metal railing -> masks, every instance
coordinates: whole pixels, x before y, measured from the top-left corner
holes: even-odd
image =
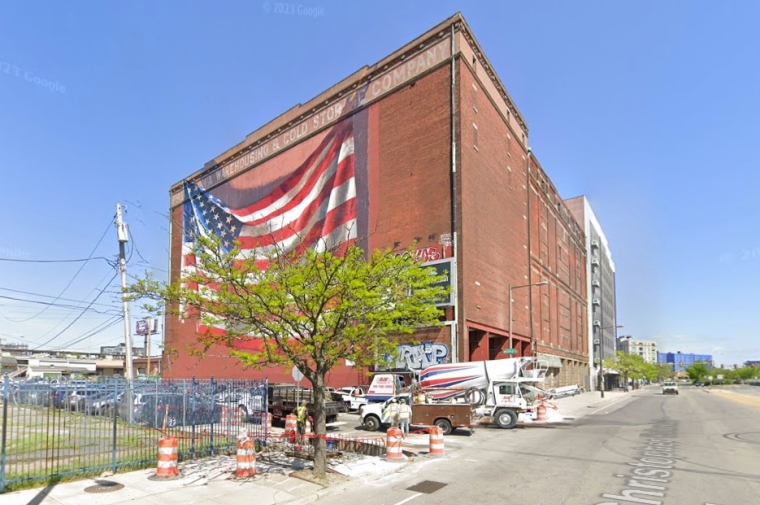
[[[233,380],[160,380],[136,380],[131,383],[114,379],[95,382],[70,382],[63,384],[43,382],[12,382],[7,374],[2,383],[2,431],[0,435],[0,493],[13,489],[60,480],[67,477],[94,475],[107,471],[147,468],[156,465],[158,440],[166,435],[179,438],[179,461],[217,454],[234,454],[239,431],[245,430],[251,438],[265,440],[269,437],[267,418],[267,381]]]

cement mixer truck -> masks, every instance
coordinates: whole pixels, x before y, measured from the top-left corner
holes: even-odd
[[[509,359],[435,365],[427,368],[420,373],[419,382],[419,401],[435,403],[445,401],[470,404],[476,417],[491,417],[499,427],[507,429],[515,427],[521,415],[535,419],[537,412],[536,398],[550,398],[551,394],[536,386],[543,382],[548,367],[546,363],[532,358],[514,358]]]

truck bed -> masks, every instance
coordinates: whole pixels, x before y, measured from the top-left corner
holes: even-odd
[[[465,428],[472,429],[473,424],[473,416],[471,404],[442,403],[436,404],[416,404],[412,405],[412,425],[437,425],[442,428],[446,428],[446,420],[450,426],[452,431],[457,428]],[[443,429],[444,434],[448,434],[447,429]]]

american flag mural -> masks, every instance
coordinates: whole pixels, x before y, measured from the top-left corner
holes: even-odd
[[[354,241],[365,228],[363,220],[367,213],[360,210],[367,204],[359,205],[359,200],[366,197],[366,191],[359,187],[366,184],[366,177],[357,177],[356,124],[362,124],[362,112],[352,117],[344,119],[332,128],[291,173],[272,185],[260,187],[255,184],[241,187],[225,183],[218,189],[207,190],[195,183],[185,182],[184,189],[185,194],[181,269],[183,276],[196,271],[196,237],[215,235],[220,237],[228,253],[238,240],[243,259],[256,258],[259,268],[265,269],[268,252],[275,247],[286,252],[300,251],[307,247],[330,249],[348,241]],[[210,329],[199,324],[199,333]],[[221,326],[210,330],[223,330]]]

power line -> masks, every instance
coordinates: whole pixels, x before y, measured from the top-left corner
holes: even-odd
[[[111,226],[111,221],[108,225],[93,249],[88,256],[87,261],[83,262],[79,269],[78,269],[74,275],[55,299],[54,302],[58,300],[67,290],[82,271],[94,254],[106,236]],[[45,306],[40,312],[25,319],[10,319],[5,316],[3,316],[13,322],[22,323],[31,320],[45,312],[49,306]]]
[[[13,289],[0,287],[0,290],[15,293],[46,298],[55,298],[54,296],[20,290]],[[79,300],[60,297],[57,297],[58,300],[62,301],[79,303],[84,304],[89,303],[85,300]],[[116,308],[111,305],[106,303],[96,303],[95,305]],[[97,284],[99,284],[112,272],[108,272]],[[96,288],[91,291],[94,291],[98,289],[96,284]]]
[[[52,307],[66,309],[73,309],[75,310],[83,308],[81,306],[66,304],[57,304],[53,302],[42,301],[36,300],[32,300],[0,295],[0,299],[5,299],[9,300],[35,304],[44,305],[48,308]],[[100,314],[108,314],[109,312],[102,311],[92,308],[86,310],[89,312],[92,312]],[[11,320],[11,321],[18,322],[18,321]],[[38,316],[41,312],[37,314]]]
[[[113,260],[106,257],[100,256],[94,256],[90,257],[81,259],[67,259],[45,260],[33,260],[10,258],[4,258],[0,257],[0,261],[11,262],[34,263],[72,263],[87,262],[95,260],[103,260],[113,266]]]
[[[151,270],[155,270],[163,272],[168,273],[168,271],[163,269],[151,266],[150,263],[143,256],[140,252],[138,246],[137,248],[136,242],[130,230],[128,231],[131,244],[132,242],[133,251],[137,252],[138,256],[141,260],[144,265],[149,267]]]
[[[70,347],[98,334],[121,322],[123,315],[119,315],[113,317],[106,321],[101,323],[90,330],[84,335],[66,343],[59,346],[58,347],[59,350],[63,350],[67,347]]]
[[[62,330],[48,340],[44,343],[36,348],[36,350],[47,345],[51,342],[57,338],[73,325],[77,320],[81,318],[84,314],[97,300],[105,291],[105,290],[118,275],[118,273],[114,273],[113,277],[109,281],[107,285],[101,290],[92,302],[86,307],[82,311],[73,321]]]
[[[39,339],[44,338],[51,333],[65,321],[69,316],[75,312],[75,310],[72,310],[61,319],[58,323],[53,326],[39,337]],[[85,296],[85,298],[89,297],[91,294],[99,290],[100,284],[104,282],[110,274],[112,272],[107,272],[96,284],[94,288]],[[102,289],[105,289],[109,286],[105,285]],[[99,305],[108,305],[106,304],[96,304]]]

